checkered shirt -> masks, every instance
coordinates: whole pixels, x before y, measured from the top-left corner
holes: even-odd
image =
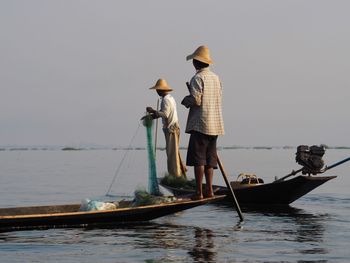
[[[222,114],[222,87],[218,76],[212,72],[207,67],[198,71],[192,78],[190,82],[190,88],[189,88],[191,100],[190,109],[188,116],[186,128],[186,133],[190,133],[191,131],[195,131],[210,135],[224,135],[224,126]]]

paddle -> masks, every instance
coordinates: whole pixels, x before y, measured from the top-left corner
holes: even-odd
[[[346,158],[329,166],[326,166],[324,170],[319,173],[323,173],[330,169],[331,169],[344,163],[350,160],[350,157],[349,157],[347,158]],[[282,181],[287,178],[291,176],[295,175],[301,171],[302,171],[303,168],[300,169],[296,171],[293,171],[289,174],[279,179],[274,181],[274,182],[278,182]]]
[[[233,199],[235,208],[239,216],[241,221],[244,221],[244,219],[239,205],[232,188],[229,182],[225,172],[224,169],[223,165],[218,155],[217,156],[217,161],[221,172],[227,187],[228,188]]]

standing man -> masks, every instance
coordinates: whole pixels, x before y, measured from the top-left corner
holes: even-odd
[[[163,125],[163,130],[165,137],[166,146],[167,162],[168,174],[176,177],[185,176],[186,168],[182,161],[180,154],[179,147],[179,141],[180,131],[177,112],[176,103],[174,99],[170,94],[172,90],[164,79],[159,79],[154,86],[149,89],[155,89],[158,95],[162,98],[159,112],[151,107],[147,107],[146,110],[147,112],[151,113],[153,118],[157,118],[161,117]]]
[[[181,102],[189,111],[186,128],[186,133],[190,133],[190,138],[188,147],[186,164],[189,166],[194,166],[194,170],[196,182],[196,194],[192,199],[203,199],[202,186],[203,176],[205,173],[206,183],[206,190],[205,197],[211,197],[214,195],[212,187],[213,173],[213,169],[217,169],[217,150],[216,145],[218,136],[224,134],[224,127],[222,113],[222,87],[218,76],[209,70],[209,65],[213,63],[208,47],[204,46],[199,46],[191,55],[187,56],[187,60],[193,59],[193,65],[196,70],[196,74],[192,78],[190,83],[186,83],[190,94],[184,98]]]

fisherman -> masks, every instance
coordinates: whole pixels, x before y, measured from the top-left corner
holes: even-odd
[[[205,173],[206,183],[206,191],[204,194],[205,198],[214,196],[212,187],[213,173],[213,169],[217,169],[217,137],[224,134],[224,126],[222,114],[222,87],[218,76],[209,69],[209,65],[213,63],[208,47],[204,46],[199,46],[192,55],[187,56],[186,60],[192,60],[196,73],[191,79],[190,83],[186,83],[190,94],[184,98],[181,102],[189,111],[186,128],[186,133],[190,133],[186,163],[189,166],[194,166],[194,170],[196,183],[196,193],[192,198],[197,200],[203,198],[202,186],[203,176]]]
[[[161,103],[159,111],[155,110],[151,107],[147,107],[146,111],[151,114],[153,118],[162,118],[163,127],[163,131],[165,136],[168,174],[178,177],[185,176],[187,171],[186,167],[183,163],[181,157],[179,149],[179,144],[180,130],[175,99],[171,96],[170,92],[173,91],[167,83],[165,79],[158,79],[155,85],[149,89],[155,89],[157,93],[161,98]]]

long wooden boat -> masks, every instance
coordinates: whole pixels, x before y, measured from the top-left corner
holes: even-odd
[[[289,180],[276,181],[271,183],[263,183],[259,181],[255,183],[248,183],[244,181],[234,181],[230,182],[232,188],[239,204],[248,205],[264,205],[268,204],[279,205],[287,205],[293,202],[329,180],[336,178],[336,176],[307,176],[301,175]],[[194,193],[193,189],[187,189],[166,185],[160,181],[160,185],[162,186],[171,192],[176,196],[186,196]],[[227,187],[215,185],[213,187],[215,194],[228,196],[223,201],[229,201],[231,197],[230,196]]]
[[[200,200],[181,199],[172,202],[153,205],[149,205],[133,207],[118,208],[114,210],[98,211],[88,211],[90,212],[79,211],[81,204],[54,205],[48,206],[16,207],[14,208],[0,208],[0,231],[40,228],[73,227],[80,227],[104,224],[129,223],[147,221],[171,214],[215,201],[222,200],[225,196],[217,196]]]

